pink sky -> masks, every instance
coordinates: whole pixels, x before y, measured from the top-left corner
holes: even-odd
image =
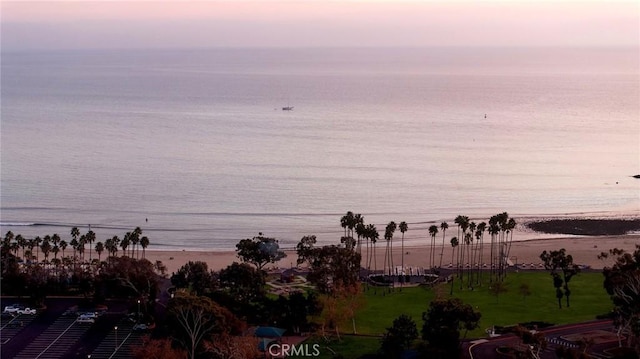
[[[528,2],[520,1],[500,2],[478,1],[469,2],[453,1],[272,1],[248,1],[86,2],[47,2],[2,1],[2,49],[72,48],[195,47],[262,46],[539,46],[575,45],[580,46],[639,46],[640,8],[636,1],[598,1],[568,2],[546,1]]]

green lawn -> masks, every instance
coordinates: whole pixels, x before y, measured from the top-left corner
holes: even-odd
[[[558,309],[551,277],[546,271],[534,272],[509,273],[506,281],[508,292],[500,295],[499,300],[488,292],[488,282],[474,290],[459,290],[458,281],[454,287],[454,296],[462,299],[464,303],[470,304],[482,313],[480,328],[469,334],[468,337],[485,337],[484,330],[492,325],[508,325],[531,321],[542,321],[558,324],[577,322],[595,319],[596,315],[607,313],[612,307],[610,300],[602,286],[603,278],[602,273],[582,273],[572,279],[570,285],[572,292],[570,308],[566,308],[563,300],[563,309]],[[448,299],[450,286],[443,284],[440,288],[434,289],[423,287],[396,289],[391,292],[382,288],[365,287],[365,303],[356,316],[356,327],[359,334],[372,335],[374,337],[343,335],[341,341],[334,340],[328,344],[318,338],[309,339],[306,343],[312,344],[317,343],[321,344],[321,354],[318,358],[332,358],[332,350],[346,358],[358,358],[366,354],[376,353],[380,346],[380,337],[396,318],[402,314],[407,314],[414,318],[420,332],[423,324],[422,313],[427,310],[429,303],[435,296],[436,291]],[[525,299],[518,289],[522,283],[528,283],[532,294]],[[344,330],[350,330],[351,324],[341,326]]]
[[[488,282],[474,290],[459,290],[458,282],[455,283],[453,296],[461,298],[464,303],[470,304],[483,314],[479,328],[468,335],[477,337],[484,336],[484,330],[493,325],[507,325],[530,321],[544,321],[556,324],[561,324],[595,319],[595,315],[607,313],[612,306],[608,296],[602,287],[603,277],[601,273],[582,273],[572,279],[569,285],[572,291],[570,308],[566,308],[563,300],[563,309],[558,309],[551,277],[547,272],[532,272],[509,273],[506,281],[508,292],[501,294],[498,300],[488,292]],[[366,303],[356,316],[356,325],[359,333],[368,334],[382,334],[400,314],[407,314],[413,317],[420,331],[422,324],[422,313],[427,310],[429,303],[434,297],[434,290],[422,287],[398,289],[390,293],[381,288],[374,289],[370,287],[365,293]],[[523,282],[529,284],[531,293],[525,300],[518,290]],[[443,285],[441,292],[448,298],[450,285]]]

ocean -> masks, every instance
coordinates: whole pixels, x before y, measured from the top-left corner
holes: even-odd
[[[68,239],[71,226],[94,230],[101,241],[140,226],[151,241],[150,249],[232,249],[239,240],[262,233],[278,239],[284,247],[292,247],[302,236],[315,234],[321,243],[338,243],[341,235],[340,217],[351,209],[382,230],[388,221],[408,221],[407,244],[426,242],[429,223],[452,222],[459,213],[481,220],[504,210],[515,216],[640,213],[640,180],[630,177],[640,172],[640,64],[638,48],[322,48],[302,49],[83,50],[1,53],[1,108],[0,227],[28,237],[57,233]]]

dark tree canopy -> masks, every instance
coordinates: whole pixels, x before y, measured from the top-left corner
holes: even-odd
[[[171,281],[173,285],[179,288],[187,288],[197,295],[202,295],[209,292],[215,288],[215,276],[213,272],[209,271],[207,263],[200,261],[189,261],[184,265],[175,273],[171,276]]]
[[[296,246],[296,252],[298,257],[297,264],[300,265],[310,260],[313,252],[314,247],[317,241],[315,235],[305,236],[305,237],[301,238],[300,242]]]
[[[430,303],[429,310],[423,314],[424,324],[422,330],[422,336],[426,343],[426,353],[429,358],[458,358],[460,355],[460,331],[465,330],[464,337],[468,331],[472,330],[478,327],[481,314],[473,310],[472,306],[464,303],[458,298],[444,300],[435,300]]]
[[[335,287],[350,287],[359,283],[359,276],[361,256],[360,254],[350,249],[332,245],[311,249],[308,255],[310,266],[310,272],[307,279],[316,286],[321,293],[331,293]]]
[[[242,239],[236,246],[237,256],[244,262],[255,265],[257,269],[262,270],[264,266],[270,263],[274,263],[286,257],[286,255],[279,247],[278,241],[274,238],[264,237],[261,232],[259,235],[250,239]]]
[[[265,288],[266,282],[265,274],[261,271],[256,269],[245,263],[240,264],[236,262],[223,269],[219,273],[219,281],[220,289],[225,291],[237,301],[245,303],[262,300],[266,294]]]
[[[104,265],[97,279],[96,286],[99,284],[105,286],[104,293],[119,297],[125,297],[132,296],[142,298],[147,298],[151,302],[155,299],[158,289],[158,275],[155,273],[154,266],[151,262],[145,259],[141,259],[137,260],[129,257],[113,257],[110,265]]]
[[[242,333],[246,326],[227,309],[219,305],[207,297],[187,294],[179,294],[170,300],[167,309],[167,321],[168,327],[171,331],[172,337],[186,349],[191,359],[195,359],[198,353],[202,351],[201,345],[203,341],[209,339],[215,334],[227,333],[233,335],[238,335]]]
[[[556,288],[556,297],[558,301],[559,308],[562,308],[562,304],[561,300],[563,296],[566,298],[566,306],[569,307],[570,303],[569,299],[571,294],[569,283],[572,277],[578,274],[580,270],[579,266],[573,263],[573,257],[566,254],[566,250],[563,248],[559,250],[547,252],[546,250],[541,253],[540,258],[543,262],[546,269],[550,271],[550,273],[553,278],[554,287]]]
[[[418,333],[416,324],[411,317],[403,314],[394,320],[392,327],[387,328],[387,332],[383,335],[381,347],[381,350],[385,358],[401,358],[404,351],[410,348],[414,340],[418,338]]]
[[[604,267],[603,274],[605,278],[604,283],[604,287],[612,299],[614,306],[614,321],[619,330],[618,335],[625,330],[632,334],[628,336],[628,346],[634,346],[640,353],[640,249],[640,245],[636,245],[636,250],[632,253],[628,253],[621,250],[614,249],[610,251],[610,254],[618,256],[615,263],[610,267]]]

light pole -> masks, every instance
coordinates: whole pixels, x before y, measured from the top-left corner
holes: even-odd
[[[115,350],[113,351],[117,350],[118,346],[117,331],[118,327],[116,326],[114,326],[115,334]]]
[[[138,298],[137,302],[138,306],[138,311],[137,316],[139,319],[140,315],[140,301]]]

